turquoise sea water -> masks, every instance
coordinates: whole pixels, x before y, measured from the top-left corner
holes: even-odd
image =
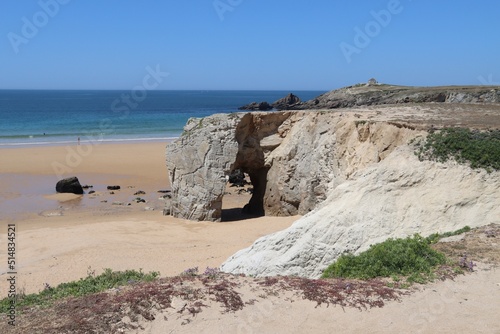
[[[216,113],[229,113],[237,111],[237,107],[253,102],[267,101],[271,103],[287,95],[290,91],[147,91],[143,95],[129,91],[98,91],[84,90],[80,91],[10,90],[0,90],[0,147],[8,147],[75,143],[80,136],[82,143],[88,141],[122,142],[127,141],[168,140],[179,136],[187,120],[191,117],[203,117]],[[323,93],[322,91],[293,91],[303,100],[309,100]]]

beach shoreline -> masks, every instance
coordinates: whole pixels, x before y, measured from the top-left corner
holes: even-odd
[[[250,195],[246,193],[239,195],[236,188],[228,188],[229,195],[225,196],[224,207],[230,220],[219,223],[195,222],[178,219],[162,214],[164,203],[162,191],[170,189],[165,160],[165,142],[151,143],[103,144],[92,147],[91,151],[79,151],[79,145],[0,149],[0,156],[6,157],[0,168],[0,209],[2,213],[0,220],[0,240],[6,241],[8,224],[16,224],[17,234],[18,290],[27,293],[41,292],[46,282],[51,286],[85,277],[89,270],[101,273],[106,268],[117,270],[131,269],[149,271],[159,271],[162,276],[172,276],[192,267],[217,267],[235,252],[252,244],[257,238],[290,226],[299,217],[265,217],[241,220],[234,219],[234,212],[248,202]],[[83,195],[57,194],[54,187],[58,179],[77,175],[82,185],[93,185]],[[7,290],[6,272],[3,268],[0,274],[0,298],[5,297]],[[113,191],[106,190],[108,185],[119,185],[122,189]],[[3,246],[0,250],[0,257],[5,259],[7,249]],[[145,199],[145,203],[134,201],[138,197]],[[92,189],[96,193],[88,194]]]
[[[26,142],[2,141],[0,143],[0,149],[7,149],[26,148],[67,146],[90,145],[94,146],[107,145],[133,144],[150,143],[167,143],[176,140],[180,136],[158,137],[138,137],[116,138],[101,138],[93,139],[89,136],[77,136],[75,137],[67,138],[58,141],[53,138],[50,140]],[[30,139],[44,139],[44,135],[39,135],[35,137],[30,137]],[[80,138],[80,141],[77,139]]]
[[[0,209],[3,213],[3,218],[15,219],[21,215],[40,214],[47,210],[56,210],[61,206],[65,209],[79,210],[92,210],[107,204],[116,201],[131,201],[135,192],[140,190],[148,193],[147,199],[158,205],[156,193],[159,190],[168,189],[169,185],[167,171],[165,165],[165,143],[159,143],[103,144],[94,146],[80,145],[70,145],[14,148],[0,149],[0,156],[5,157],[0,167],[0,184],[2,188],[0,195]],[[57,197],[50,197],[56,194],[55,185],[60,179],[77,176],[82,185],[90,185],[94,187],[87,189],[85,196],[80,196],[80,202],[63,200],[58,202]],[[107,190],[107,185],[120,185],[125,189],[115,192],[113,197]],[[87,193],[92,190],[96,193],[91,195]]]
[[[250,195],[245,192],[238,194],[237,188],[228,187],[223,203],[223,211],[231,212],[231,218],[218,223],[189,221],[162,215],[161,190],[169,188],[165,158],[165,143],[139,143],[135,144],[104,144],[96,147],[76,164],[69,166],[72,170],[63,176],[78,176],[83,184],[92,184],[96,194],[72,195],[55,193],[55,184],[58,178],[53,168],[53,162],[64,163],[69,149],[77,152],[78,147],[53,146],[30,148],[0,149],[0,155],[7,158],[0,168],[0,207],[3,211],[0,220],[0,239],[3,245],[7,237],[7,224],[14,224],[16,232],[17,293],[36,293],[62,283],[76,281],[89,275],[100,275],[107,267],[117,272],[131,269],[146,272],[158,271],[162,277],[175,276],[190,268],[198,267],[200,272],[219,266],[236,252],[251,245],[260,237],[288,228],[300,217],[263,217],[248,219],[234,216],[234,212],[248,202]],[[493,315],[498,293],[498,268],[481,268],[470,275],[457,277],[454,281],[436,282],[397,302],[388,303],[384,308],[363,311],[322,306],[317,308],[314,303],[299,298],[292,303],[289,299],[274,296],[255,304],[250,304],[241,312],[221,315],[218,307],[206,309],[186,327],[182,316],[159,313],[157,321],[141,323],[146,332],[158,333],[174,329],[184,332],[205,330],[216,331],[223,327],[238,331],[242,326],[256,332],[282,332],[290,323],[301,332],[330,332],[333,327],[348,332],[365,332],[369,327],[379,331],[406,331],[412,328],[422,332],[468,330],[479,329],[486,333],[499,328]],[[7,273],[3,267],[0,272],[0,298],[6,297],[8,289]],[[19,204],[23,215],[5,216],[6,209]],[[132,202],[138,189],[145,192],[146,203]],[[481,315],[481,327],[477,326],[466,318]],[[106,185],[120,185],[121,189],[111,194]],[[254,278],[234,276],[234,280],[254,282]],[[259,294],[243,288],[245,298],[256,298],[251,293]],[[6,259],[7,247],[0,247],[0,258]],[[410,323],[402,320],[409,314],[415,314]],[[485,309],[482,303],[486,295],[488,304],[494,306]],[[163,321],[165,314],[169,315],[169,321]],[[125,205],[112,205],[119,201]],[[439,318],[447,319],[445,325]]]

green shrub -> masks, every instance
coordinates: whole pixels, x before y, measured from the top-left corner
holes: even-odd
[[[128,270],[123,272],[119,271],[113,271],[108,268],[101,275],[95,276],[92,271],[88,276],[77,281],[67,283],[63,283],[55,287],[51,287],[46,283],[44,290],[39,293],[26,295],[20,293],[16,297],[16,306],[19,307],[34,305],[47,306],[51,304],[55,301],[67,297],[76,297],[104,291],[113,288],[143,281],[151,281],[155,279],[159,276],[158,272],[143,273],[142,271]],[[5,313],[9,310],[10,299],[6,298],[0,301],[0,313]]]
[[[431,244],[433,244],[439,241],[440,239],[448,237],[453,236],[459,235],[469,231],[472,229],[468,226],[466,226],[462,228],[452,232],[446,232],[441,234],[437,233],[431,235],[426,238],[427,241]]]
[[[425,141],[420,142],[417,146],[416,153],[421,161],[425,159],[444,162],[452,158],[461,163],[468,163],[473,168],[483,168],[489,171],[494,170],[500,170],[500,130],[493,130],[484,132],[462,128],[446,128],[429,134]]]
[[[379,244],[373,245],[367,251],[363,252],[356,256],[351,254],[345,254],[339,257],[337,261],[328,267],[324,272],[322,278],[347,278],[368,279],[378,277],[389,277],[406,276],[409,282],[425,282],[432,273],[432,271],[437,265],[446,263],[445,255],[432,249],[428,240],[417,234],[413,236],[403,239],[389,239]]]

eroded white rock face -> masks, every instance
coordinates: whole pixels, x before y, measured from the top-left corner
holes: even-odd
[[[230,257],[220,268],[226,272],[259,276],[294,275],[315,278],[319,277],[324,269],[344,252],[358,253],[369,248],[370,244],[378,243],[390,238],[404,237],[417,233],[424,236],[437,232],[452,231],[465,226],[475,227],[493,223],[500,223],[500,172],[489,173],[453,163],[420,162],[415,156],[411,147],[404,145],[397,148],[382,161],[354,173],[350,179],[338,185],[330,191],[328,198],[316,209],[297,221],[288,229],[261,238],[248,248],[242,250]]]
[[[205,119],[190,119],[184,129],[184,134],[176,141],[167,145],[166,160],[172,187],[172,199],[167,209],[168,213],[176,217],[195,220],[220,220],[222,205],[222,197],[225,189],[226,179],[226,171],[230,170],[235,157],[238,150],[238,144],[235,140],[236,126],[240,119],[237,115],[233,117],[225,114],[217,114]]]
[[[202,119],[191,119],[185,127],[185,132],[177,141],[167,144],[167,166],[172,187],[172,200],[164,212],[183,219],[216,221],[221,219],[222,200],[225,188],[225,177],[234,169],[239,169],[250,175],[255,190],[249,205],[250,210],[276,216],[306,214],[326,199],[330,191],[360,169],[384,159],[393,149],[423,132],[385,122],[372,122],[340,113],[322,112],[280,112],[276,113],[240,113],[228,115],[215,115]]]

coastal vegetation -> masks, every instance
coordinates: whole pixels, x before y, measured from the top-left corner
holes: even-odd
[[[361,279],[365,280],[380,277],[390,277],[396,282],[400,282],[402,277],[405,277],[407,284],[416,283],[425,283],[434,279],[440,266],[447,264],[456,266],[455,271],[460,271],[460,267],[466,267],[472,270],[472,264],[468,264],[463,261],[457,265],[453,260],[449,259],[443,254],[433,249],[431,245],[443,238],[461,234],[470,231],[470,227],[467,226],[459,230],[442,234],[433,234],[425,238],[417,234],[411,237],[396,239],[391,238],[379,244],[371,245],[369,249],[357,255],[348,253],[340,256],[335,263],[331,264],[323,273],[322,278],[342,278]]]
[[[154,280],[159,276],[159,272],[154,272],[144,273],[140,270],[113,271],[109,268],[99,275],[95,275],[95,271],[89,269],[86,277],[76,281],[65,283],[52,287],[46,282],[44,289],[40,293],[32,294],[25,294],[21,293],[16,295],[16,306],[21,308],[28,306],[49,306],[58,300],[69,297],[79,297],[97,293],[122,286],[128,285],[139,282],[149,282]],[[11,298],[6,298],[0,301],[0,313],[7,313],[11,304]]]
[[[114,272],[108,269],[101,275],[97,276],[89,269],[87,278],[76,282],[66,283],[54,288],[48,287],[38,295],[31,295],[34,302],[26,304],[27,298],[19,299],[23,306],[17,305],[16,332],[86,333],[93,332],[101,333],[135,331],[145,324],[156,320],[171,322],[172,326],[183,326],[202,318],[196,317],[199,313],[207,311],[210,318],[214,315],[238,312],[247,307],[252,307],[257,312],[262,312],[264,303],[269,298],[289,304],[295,300],[307,300],[317,307],[326,305],[363,310],[384,306],[387,302],[401,300],[402,296],[411,294],[413,290],[400,289],[410,284],[398,282],[389,283],[384,279],[377,278],[364,280],[354,279],[311,279],[293,276],[280,276],[249,279],[243,275],[232,275],[220,272],[217,268],[207,268],[203,273],[196,267],[187,269],[180,275],[168,278],[158,278],[158,273],[145,274],[140,271]],[[487,257],[497,264],[499,260],[496,239],[500,231],[498,225],[491,225],[471,231],[464,238],[436,244],[440,239],[470,231],[468,226],[456,231],[426,237],[414,236],[398,242],[386,242],[384,248],[396,251],[395,245],[421,250],[417,258],[431,254],[427,247],[447,246],[449,250],[444,249],[443,253],[453,258],[459,248],[461,253],[473,254],[474,261],[484,261]],[[474,263],[465,255],[453,265],[443,265],[438,273],[440,279],[453,278],[462,268],[471,272]],[[0,332],[12,329],[5,323],[0,323]],[[435,259],[441,264],[443,255],[436,255]],[[402,258],[397,254],[392,254],[393,258]],[[3,303],[1,313],[6,313]]]
[[[426,139],[417,143],[416,153],[420,160],[430,160],[444,162],[453,159],[462,164],[468,164],[473,168],[483,168],[489,171],[496,170],[500,170],[500,130],[481,131],[464,128],[444,128],[441,130],[431,132]]]
[[[460,272],[460,267],[472,270],[474,265],[462,258],[459,262],[447,259],[445,255],[431,248],[431,245],[446,237],[458,235],[470,231],[470,227],[466,226],[456,231],[441,234],[436,233],[424,238],[418,234],[404,239],[389,239],[381,243],[373,245],[368,250],[357,255],[349,254],[344,254],[324,271],[322,278],[343,278],[369,280],[382,277],[391,277],[395,282],[399,282],[405,276],[407,283],[425,283],[435,278],[435,273],[440,265],[455,265],[454,272]],[[145,273],[141,270],[113,271],[109,268],[99,275],[89,268],[87,277],[53,287],[46,283],[44,290],[39,293],[26,295],[21,293],[16,296],[16,306],[22,309],[32,306],[49,307],[59,300],[75,297],[82,297],[103,292],[112,289],[122,289],[127,286],[156,281],[159,276],[158,272]],[[179,279],[199,277],[209,281],[222,277],[220,271],[216,268],[208,268],[200,275],[197,267],[188,269],[180,275]],[[302,290],[302,285],[310,286],[314,280],[289,278],[284,280],[290,285]],[[12,302],[8,297],[0,301],[0,313],[7,313]],[[279,283],[276,279],[266,278],[262,284],[269,286]],[[229,302],[224,301],[225,307],[234,311]],[[319,303],[316,297],[310,299]],[[321,286],[329,284],[318,282]],[[370,286],[374,287],[371,281]]]

